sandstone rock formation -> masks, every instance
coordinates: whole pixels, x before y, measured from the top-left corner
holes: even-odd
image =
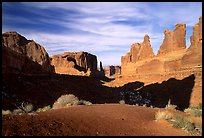
[[[191,44],[187,51],[187,53],[183,56],[182,61],[182,65],[185,66],[202,66],[202,16],[201,18],[200,16],[199,21],[193,28],[193,33],[191,37],[190,38]]]
[[[179,23],[181,24],[176,24],[175,28],[173,32],[169,30],[165,30],[164,32],[165,36],[164,40],[158,52],[158,56],[161,55],[163,55],[174,51],[181,50],[186,48],[186,24],[185,24]]]
[[[52,67],[50,63],[49,56],[45,49],[34,41],[32,40],[27,40],[27,39],[16,32],[6,32],[2,34],[2,44],[3,56],[2,54],[3,62],[2,66],[3,70],[3,73],[54,73],[54,68]]]
[[[142,44],[137,43],[131,46],[131,50],[124,57],[123,55],[121,59],[122,65],[122,75],[127,75],[129,76],[139,74],[161,74],[168,73],[174,71],[179,71],[186,68],[187,67],[202,66],[202,17],[200,17],[199,22],[194,26],[193,30],[193,34],[191,37],[191,43],[190,47],[186,50],[186,24],[180,23],[176,25],[174,31],[166,30],[164,31],[165,37],[163,42],[156,56],[153,56],[150,42],[149,41],[149,37],[146,35]],[[145,46],[146,44],[146,48],[144,48]]]
[[[113,75],[120,75],[121,73],[121,66],[109,66],[105,67],[104,71],[105,69],[105,75],[109,77]]]
[[[63,54],[54,55],[50,57],[51,61],[51,63],[55,68],[56,73],[62,74],[79,75],[86,75],[88,76],[92,74],[89,72],[93,72],[97,70],[97,58],[96,56],[86,52],[66,52]],[[89,74],[84,74],[87,72]]]
[[[154,57],[154,53],[151,47],[150,40],[149,36],[147,35],[144,36],[144,41],[141,43],[136,43],[131,46],[130,52],[126,54],[126,55],[121,58],[123,59],[121,59],[123,63],[128,62],[137,62],[137,61],[145,59]]]

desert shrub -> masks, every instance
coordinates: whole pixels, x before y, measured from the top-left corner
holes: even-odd
[[[202,105],[200,104],[197,106],[190,107],[184,110],[184,112],[188,113],[194,116],[195,117],[201,117],[202,115]]]
[[[179,115],[176,115],[174,119],[171,123],[172,123],[173,127],[177,128],[181,128],[188,131],[191,131],[195,129],[195,127],[194,123],[193,123],[189,121],[183,117]]]
[[[155,118],[157,121],[160,120],[169,120],[173,118],[173,114],[168,111],[160,111],[160,109],[157,113],[156,111]]]
[[[198,108],[199,109],[203,110],[202,109],[202,103],[199,103]]]
[[[11,111],[9,110],[2,110],[2,115],[7,115],[11,114]]]
[[[166,108],[171,109],[176,109],[177,107],[177,105],[175,105],[171,104],[171,100],[169,98],[168,105],[167,103]]]
[[[202,133],[202,124],[195,123],[195,129],[199,131],[201,135]]]
[[[34,108],[32,103],[23,103],[25,102],[22,103],[20,108],[27,113],[31,112],[32,110],[33,112],[33,108]]]
[[[198,109],[193,109],[195,110],[191,110],[190,113],[192,115],[195,117],[201,117],[202,115],[202,111]]]
[[[37,112],[43,112],[47,111],[51,109],[51,106],[49,105],[47,106],[46,106],[42,108],[38,108],[36,111]]]
[[[66,106],[75,105],[79,104],[79,99],[72,94],[67,94],[69,95],[63,95],[57,99],[57,100],[53,105],[53,109],[56,109],[61,108]]]
[[[84,100],[80,100],[79,103],[81,105],[92,105],[92,103],[88,101]]]
[[[121,100],[120,99],[119,104],[125,104],[125,100]]]
[[[12,113],[15,115],[21,115],[25,113],[26,112],[21,109],[14,109]]]

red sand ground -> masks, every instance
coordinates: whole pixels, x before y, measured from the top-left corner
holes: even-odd
[[[155,114],[158,110],[158,108],[148,108],[135,106],[115,104],[103,104],[99,105],[95,105],[87,106],[79,105],[81,106],[75,106],[38,113],[31,115],[23,114],[25,115],[9,115],[3,116],[2,121],[2,135],[5,136],[25,135],[34,136],[61,136],[65,135],[74,136],[103,136],[101,135],[110,136],[115,136],[113,135],[122,136],[128,135],[133,136],[189,136],[186,132],[180,129],[173,128],[168,122],[164,121],[155,121]]]

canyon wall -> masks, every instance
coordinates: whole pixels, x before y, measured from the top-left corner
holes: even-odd
[[[193,29],[193,33],[190,39],[191,39],[191,44],[189,48],[187,50],[186,45],[186,25],[182,23],[176,24],[175,28],[174,28],[173,32],[169,30],[165,30],[164,33],[165,37],[161,46],[156,56],[155,57],[153,53],[148,35],[145,35],[143,43],[137,43],[132,45],[129,52],[124,56],[121,57],[121,71],[123,76],[130,76],[140,74],[159,74],[170,73],[168,72],[183,70],[184,68],[198,66],[202,66],[202,17],[200,17],[199,21],[200,22],[195,25]]]
[[[35,73],[54,73],[54,68],[55,67],[51,66],[49,56],[45,49],[34,41],[32,40],[27,40],[27,39],[16,32],[6,32],[2,34],[2,72],[5,73]]]
[[[75,75],[90,76],[104,76],[103,72],[97,70],[97,57],[94,55],[87,52],[64,52],[66,53],[51,56],[50,58],[51,62],[52,65],[54,66],[56,73],[63,74]]]
[[[106,66],[105,68],[104,66],[105,74],[108,78],[109,77],[115,75],[120,75],[121,73],[121,66]]]

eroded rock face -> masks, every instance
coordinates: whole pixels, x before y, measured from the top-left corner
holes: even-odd
[[[97,69],[97,58],[96,56],[86,52],[66,52],[63,54],[53,55],[51,58],[51,63],[55,68],[56,73],[64,74],[77,75],[84,75],[88,70],[91,71],[96,71]]]
[[[12,72],[19,73],[54,73],[54,68],[51,66],[49,56],[45,49],[34,41],[32,40],[27,40],[27,39],[16,32],[6,32],[2,34],[2,39],[3,59],[3,63],[2,68],[3,66],[3,72],[12,73]]]
[[[169,30],[165,30],[164,33],[165,37],[163,42],[158,52],[158,56],[167,54],[168,53],[179,50],[185,49],[186,47],[186,24],[183,24],[179,23],[181,24],[176,24],[176,25],[173,32]]]
[[[143,43],[137,43],[132,45],[131,48],[130,52],[121,58],[122,66],[122,75],[129,75],[127,76],[142,74],[160,74],[169,73],[173,71],[180,71],[187,68],[198,67],[202,67],[202,17],[199,18],[199,23],[196,24],[193,29],[193,33],[190,39],[191,39],[191,43],[190,47],[186,50],[186,24],[180,23],[178,23],[173,31],[167,30],[164,31],[165,37],[163,42],[158,52],[157,56],[153,56],[149,39],[150,38],[146,35]]]
[[[105,75],[108,76],[108,77],[116,74],[116,75],[120,75],[121,73],[121,66],[109,66],[105,67]]]
[[[130,52],[126,54],[126,55],[121,58],[122,64],[124,64],[128,62],[137,62],[137,61],[145,59],[154,57],[154,53],[152,47],[151,49],[150,39],[148,35],[145,35],[144,37],[144,41],[141,43],[136,43],[131,46]]]
[[[200,16],[199,21],[193,28],[193,33],[191,37],[190,38],[191,44],[187,51],[187,52],[182,59],[182,62],[183,66],[202,66],[202,16],[201,18]]]
[[[121,63],[123,64],[127,64],[125,63],[131,62],[131,53],[129,51],[126,55],[121,57]]]

